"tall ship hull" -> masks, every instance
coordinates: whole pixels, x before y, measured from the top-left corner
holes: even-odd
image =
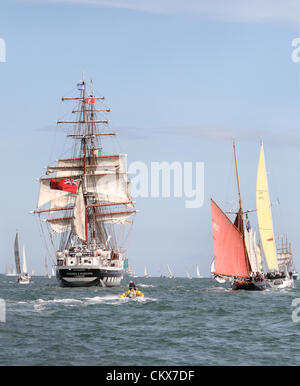
[[[119,286],[124,274],[124,263],[122,255],[113,252],[95,248],[90,250],[84,247],[77,247],[63,252],[65,253],[57,252],[57,271],[56,275],[60,285],[63,287],[84,287],[93,286],[112,287]]]
[[[61,287],[84,287],[95,286],[116,287],[120,286],[120,283],[123,277],[123,271],[118,270],[116,269],[100,267],[96,268],[82,267],[78,266],[71,269],[67,268],[57,268],[57,279]]]
[[[62,98],[63,101],[74,101],[75,105],[72,113],[76,114],[76,120],[57,121],[58,124],[68,124],[73,126],[73,133],[66,135],[73,141],[72,152],[68,158],[58,159],[58,164],[46,167],[46,175],[40,179],[40,191],[37,208],[33,213],[46,217],[41,219],[41,223],[46,225],[52,247],[57,246],[53,252],[56,256],[56,276],[60,285],[64,287],[85,287],[94,286],[111,287],[120,286],[127,260],[124,256],[125,251],[121,234],[125,240],[127,236],[125,226],[133,223],[132,216],[136,213],[129,189],[130,182],[126,170],[126,154],[103,154],[102,138],[109,138],[117,134],[106,127],[108,120],[96,117],[98,113],[105,114],[111,110],[102,105],[96,108],[95,104],[104,100],[104,97],[94,97],[93,88],[91,81],[90,92],[87,96],[87,86],[84,80],[76,85],[80,93],[79,97]],[[100,124],[104,127],[100,132],[98,127]]]

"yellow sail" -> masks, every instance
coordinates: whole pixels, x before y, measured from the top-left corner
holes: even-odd
[[[270,202],[268,185],[264,155],[263,144],[261,144],[261,148],[259,161],[257,174],[256,197],[257,214],[259,231],[262,244],[268,268],[269,271],[274,270],[278,270],[278,265],[276,255],[276,248],[274,236],[272,219],[271,206]]]

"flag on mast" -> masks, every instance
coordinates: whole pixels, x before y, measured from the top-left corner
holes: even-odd
[[[52,179],[50,181],[50,188],[53,189],[65,191],[72,193],[77,193],[78,187],[80,180],[81,179],[71,179],[63,178],[58,180]]]
[[[87,104],[94,104],[95,102],[95,98],[91,97],[89,98],[85,98],[84,102]]]

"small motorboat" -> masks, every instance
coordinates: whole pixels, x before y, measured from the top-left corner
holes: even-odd
[[[129,298],[144,297],[144,294],[140,291],[136,289],[131,289],[127,291],[120,295],[121,298],[127,298],[125,297]]]

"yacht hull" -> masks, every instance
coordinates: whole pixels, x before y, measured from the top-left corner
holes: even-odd
[[[266,289],[266,285],[265,281],[261,281],[241,282],[233,281],[231,285],[231,288],[234,290],[239,290],[258,291],[262,291]]]
[[[270,280],[267,280],[267,288],[275,289],[294,288],[294,279],[280,278],[278,279]]]

